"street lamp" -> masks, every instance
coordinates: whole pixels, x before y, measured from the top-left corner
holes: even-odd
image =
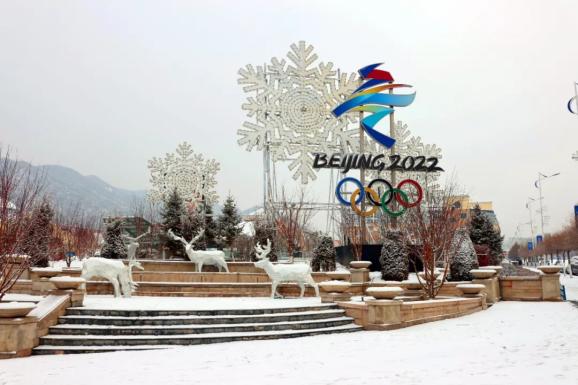
[[[559,172],[549,175],[545,175],[539,172],[538,175],[538,179],[535,183],[535,187],[539,189],[539,201],[540,207],[541,229],[541,235],[545,237],[544,230],[544,223],[543,206],[542,185],[542,181],[559,175],[561,174]]]

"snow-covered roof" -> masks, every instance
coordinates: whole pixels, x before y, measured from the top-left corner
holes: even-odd
[[[243,222],[239,223],[238,227],[241,228],[241,233],[244,235],[251,237],[255,236],[255,227],[253,222],[249,221],[245,222]]]

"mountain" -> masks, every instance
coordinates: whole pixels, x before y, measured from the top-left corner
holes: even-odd
[[[30,166],[33,171],[37,171],[44,174],[46,179],[46,190],[55,206],[62,208],[65,212],[67,208],[71,208],[80,203],[87,211],[94,214],[111,215],[130,215],[135,202],[142,201],[146,195],[146,190],[128,190],[117,188],[107,183],[98,177],[93,175],[85,176],[70,168],[56,165],[43,165],[41,166]],[[19,162],[28,166],[25,162]]]

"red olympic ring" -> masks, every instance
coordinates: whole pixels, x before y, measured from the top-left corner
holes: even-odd
[[[411,208],[416,206],[422,201],[423,197],[423,190],[419,183],[414,180],[410,179],[405,179],[398,184],[397,189],[401,189],[403,185],[408,184],[412,185],[417,191],[417,199],[412,204],[407,201],[403,201],[402,194],[394,194],[397,202],[402,206],[406,208]]]

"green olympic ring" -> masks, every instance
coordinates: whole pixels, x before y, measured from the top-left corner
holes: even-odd
[[[395,212],[391,210],[387,207],[387,199],[389,194],[393,194],[398,193],[405,202],[407,204],[409,201],[409,197],[405,192],[400,189],[396,188],[391,188],[393,189],[385,191],[381,198],[381,204],[382,210],[388,214],[393,217],[398,217],[405,212],[407,208],[405,205],[401,205],[401,209],[399,211]]]

